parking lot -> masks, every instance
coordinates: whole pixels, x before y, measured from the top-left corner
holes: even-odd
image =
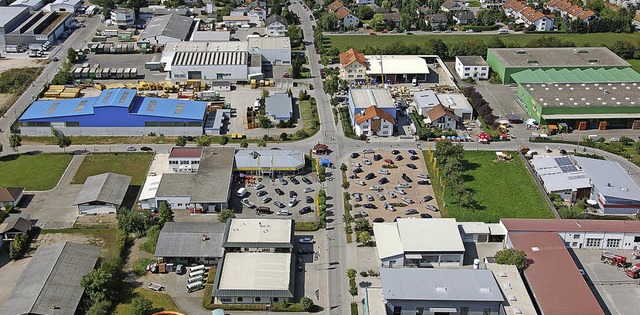
[[[349,160],[348,171],[350,185],[349,189],[351,203],[353,207],[354,216],[358,218],[363,216],[367,217],[369,221],[390,222],[399,217],[440,217],[436,202],[425,165],[419,152],[412,154],[405,150],[401,151],[391,151],[388,150],[365,154],[361,152],[351,155]],[[393,207],[385,209],[385,204]]]
[[[611,314],[635,314],[640,306],[638,298],[640,295],[640,286],[637,279],[632,279],[626,275],[624,269],[614,266],[602,263],[600,259],[602,251],[598,250],[577,249],[572,251],[575,257],[579,262],[578,268],[583,269],[587,274],[586,278],[589,285],[593,290],[597,291],[596,297],[603,301]],[[627,257],[627,261],[633,264],[640,263],[640,260],[634,260],[630,254],[631,250],[607,250]]]
[[[316,204],[317,194],[320,187],[315,174],[306,174],[293,176],[299,183],[297,184],[292,181],[290,176],[282,177],[286,182],[286,184],[278,179],[271,179],[268,177],[256,177],[255,184],[234,183],[232,187],[232,197],[230,201],[230,206],[237,213],[243,213],[237,217],[248,218],[262,217],[273,218],[289,218],[302,221],[316,221]],[[241,198],[237,196],[237,191],[243,187],[247,189],[245,196],[256,207],[250,208],[241,204]],[[268,207],[270,212],[258,214],[257,207]],[[296,201],[292,206],[291,202],[293,193],[296,197]],[[303,183],[303,177],[308,178],[311,184]],[[307,213],[300,214],[300,210],[307,207]],[[277,202],[281,203],[284,206],[276,206]],[[263,185],[263,188],[255,189],[259,185]],[[307,197],[313,198],[307,200]]]

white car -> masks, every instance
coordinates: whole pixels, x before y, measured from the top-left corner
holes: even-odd
[[[356,162],[352,162],[351,165],[355,167],[361,167],[362,165],[360,163]]]
[[[367,217],[369,216],[367,212],[363,210],[359,210],[358,213],[361,217]]]
[[[250,208],[254,208],[255,206],[256,205],[252,203],[248,198],[245,198],[241,200],[241,203],[245,206]]]
[[[273,199],[271,198],[272,197],[266,196],[262,198],[262,203],[267,203],[271,201]]]
[[[388,190],[387,195],[392,198],[397,198],[397,196],[394,192],[390,191],[389,192]]]
[[[287,216],[289,215],[289,211],[286,209],[280,209],[282,210],[278,210],[276,214],[280,216]]]
[[[365,186],[366,184],[364,181],[360,180],[356,180],[355,183],[362,186]]]
[[[388,175],[390,174],[389,170],[385,169],[380,169],[378,172],[379,174]]]
[[[407,197],[402,198],[403,201],[408,204],[413,204],[414,202],[411,198]]]
[[[368,159],[364,159],[363,162],[365,165],[372,165],[372,162]]]
[[[619,138],[613,137],[609,139],[611,143],[612,142],[619,142],[620,140]]]
[[[398,194],[405,195],[407,194],[406,191],[400,188],[396,188],[394,191],[398,193]]]
[[[405,182],[401,183],[400,182],[397,186],[396,184],[396,188],[411,188],[411,185]]]
[[[304,189],[304,193],[306,193],[313,192],[314,190],[313,188],[309,187],[308,187]]]
[[[265,186],[263,184],[259,183],[255,186],[256,191],[257,190],[259,190],[264,188]]]
[[[291,198],[288,204],[289,207],[294,207],[298,202],[296,198],[294,197],[295,198]]]
[[[430,176],[428,174],[420,173],[417,175],[415,175],[419,178],[428,179],[430,179]]]
[[[380,186],[375,185],[377,186],[372,186],[368,189],[371,189],[369,190],[380,191],[384,189]]]

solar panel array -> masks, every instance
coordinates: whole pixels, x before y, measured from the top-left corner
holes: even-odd
[[[75,111],[78,112],[82,111],[88,102],[85,100],[82,101],[76,106]]]
[[[153,100],[151,100],[147,106],[146,111],[148,112],[152,112],[154,111],[157,104],[157,101]]]
[[[181,114],[184,108],[185,103],[179,102],[176,107],[175,111],[173,112],[176,114]]]
[[[47,114],[52,114],[56,109],[59,105],[61,103],[57,102],[55,102],[52,104],[51,105],[47,111]]]
[[[575,172],[579,170],[571,158],[566,156],[564,157],[558,157],[554,159],[563,173],[566,173]]]

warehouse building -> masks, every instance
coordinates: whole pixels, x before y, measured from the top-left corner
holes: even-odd
[[[545,157],[535,158],[530,161],[534,169],[544,186],[547,193],[560,195],[563,200],[567,200],[573,202],[583,198],[589,198],[591,194],[591,180],[578,164],[576,160],[573,156],[564,156],[560,157]]]
[[[260,54],[262,58],[263,63],[274,65],[291,65],[292,58],[291,57],[291,46],[289,37],[250,37],[248,41],[249,52],[253,54]]]
[[[583,47],[579,48],[488,48],[486,61],[493,71],[499,74],[504,84],[514,83],[512,75],[521,71],[527,70],[544,69],[596,69],[600,68],[609,69],[615,68],[618,69],[631,68],[630,64],[605,47]]]
[[[73,14],[82,6],[82,0],[57,0],[55,1],[49,5],[51,11],[60,12],[69,12]]]
[[[269,219],[228,219],[224,240],[225,255],[218,264],[212,294],[213,301],[217,304],[269,304],[284,301],[290,301],[294,298],[295,278],[295,264],[292,252],[293,246],[294,220]]]
[[[376,237],[376,248],[381,267],[418,267],[422,268],[443,267],[462,267],[465,249],[456,219],[449,218],[422,220],[417,220],[406,218],[399,218],[395,223],[373,223],[373,230]]]
[[[81,284],[82,277],[92,271],[96,264],[100,251],[99,247],[66,242],[49,245],[45,245],[38,248],[15,285],[13,285],[11,294],[7,298],[3,306],[0,310],[0,314],[40,314],[75,315],[85,289]]]
[[[78,208],[79,214],[115,214],[122,204],[132,178],[128,176],[109,172],[88,177],[85,182],[74,203]]]
[[[164,6],[160,5],[151,6],[145,7],[139,9],[139,19],[144,20],[150,19],[156,16],[161,16],[165,15],[174,14],[182,16],[188,16],[190,13],[189,8],[185,7],[171,8]]]
[[[44,5],[44,0],[14,0],[10,5],[10,6],[15,7],[25,7],[27,8],[31,11],[36,11],[43,7]]]
[[[415,92],[413,98],[418,114],[425,116],[427,116],[427,112],[440,104],[453,111],[459,120],[466,121],[471,120],[473,111],[473,109],[464,95],[459,93],[436,93],[430,90]]]
[[[202,264],[209,266],[217,264],[218,260],[223,256],[224,250],[222,246],[225,227],[225,223],[213,222],[166,222],[162,228],[159,235],[154,256],[162,262],[187,265]]]
[[[5,33],[6,45],[21,45],[28,46],[29,44],[49,42],[52,43],[68,28],[72,21],[72,13],[66,12],[51,12],[37,11],[33,13],[10,33]]]
[[[21,23],[29,18],[29,9],[25,7],[13,6],[15,7],[2,7],[2,10],[0,10],[0,48],[4,49],[4,45],[6,44],[6,40],[5,35],[10,33],[18,27]]]
[[[281,150],[259,150],[241,149],[236,151],[235,158],[234,170],[249,175],[262,175],[275,176],[282,175],[297,174],[303,171],[305,164],[305,155],[300,151],[291,149]]]
[[[503,304],[505,315],[538,314],[528,292],[527,287],[524,282],[519,271],[515,265],[497,264],[492,257],[487,257],[485,260],[485,268],[491,270],[494,277],[499,284],[499,287],[505,300]]]
[[[277,123],[281,121],[286,121],[290,120],[293,116],[293,104],[292,100],[287,93],[275,93],[268,96],[265,100],[265,111],[266,115],[274,119]]]
[[[206,102],[136,96],[136,90],[128,89],[106,89],[98,97],[37,101],[31,104],[19,119],[21,134],[29,136],[51,136],[51,126],[68,135],[75,136],[142,136],[150,133],[163,134],[169,136],[191,135],[196,136],[202,134],[206,111]]]
[[[428,59],[434,59],[433,57],[423,56],[401,55],[366,55],[365,57],[368,63],[369,67],[366,71],[368,78],[376,82],[393,83],[412,83],[415,78],[415,83],[427,82],[427,78],[430,72],[430,70],[427,63]]]
[[[160,16],[154,17],[148,22],[146,27],[140,35],[138,42],[144,42],[144,43],[164,45],[171,43],[184,41],[188,39],[193,28],[194,24],[193,18],[179,15],[177,14],[169,14]]]
[[[361,113],[371,106],[375,106],[389,114],[395,121],[397,118],[397,108],[394,99],[392,98],[389,90],[381,88],[374,88],[372,89],[349,89],[349,99],[348,101],[352,125],[355,125],[355,117],[357,113]]]

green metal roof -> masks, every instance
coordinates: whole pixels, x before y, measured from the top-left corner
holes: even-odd
[[[607,69],[601,68],[595,69],[591,68],[587,69],[571,69],[564,68],[560,69],[546,69],[526,70],[510,75],[515,82],[522,83],[583,83],[600,82],[604,83],[611,82],[640,82],[640,74],[630,68],[620,69]]]

